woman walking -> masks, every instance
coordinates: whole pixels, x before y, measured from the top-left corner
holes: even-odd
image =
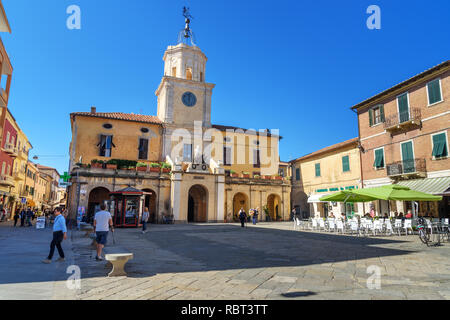
[[[144,211],[142,217],[142,233],[144,234],[146,233],[148,218],[149,220],[149,210],[146,206],[144,209]]]

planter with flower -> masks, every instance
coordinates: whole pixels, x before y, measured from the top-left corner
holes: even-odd
[[[162,168],[162,172],[165,173],[169,173],[171,172],[171,168],[172,168],[170,164],[168,163],[163,163],[161,167]]]
[[[233,170],[230,171],[230,176],[233,177],[238,177],[239,175]]]
[[[259,175],[254,175],[253,178],[256,179],[261,179],[261,176]]]
[[[91,167],[94,168],[103,168],[104,161],[95,159],[94,158],[91,162]]]
[[[250,173],[248,172],[242,172],[242,178],[249,178],[250,177]]]
[[[136,170],[139,171],[143,172],[147,171],[147,167],[148,167],[146,163],[140,162],[138,162],[136,166]]]
[[[263,179],[270,180],[273,178],[269,175],[263,175]]]
[[[109,169],[117,169],[117,160],[113,159],[109,160],[106,163],[106,168]]]
[[[158,163],[151,163],[150,166],[150,172],[160,172],[160,164]]]
[[[283,178],[283,177],[279,175],[275,175],[274,178],[276,180],[282,180]]]

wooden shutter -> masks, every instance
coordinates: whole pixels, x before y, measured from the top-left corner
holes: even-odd
[[[296,180],[299,181],[300,179],[300,169],[298,168],[296,168]]]
[[[428,83],[428,92],[429,104],[432,104],[441,101],[441,97],[440,86],[439,78]]]
[[[315,173],[316,177],[320,177],[320,163],[316,163],[318,164],[315,164]]]
[[[369,109],[368,111],[369,115],[369,125],[372,126],[373,124],[373,109]]]
[[[349,160],[349,156],[346,156],[342,157],[342,160],[343,172],[347,172],[350,171]]]
[[[384,124],[385,120],[384,109],[384,105],[381,105],[380,108],[381,122],[383,122]]]
[[[435,158],[447,156],[448,152],[447,153],[446,138],[445,133],[441,133],[433,136],[433,147],[432,156],[437,157]]]

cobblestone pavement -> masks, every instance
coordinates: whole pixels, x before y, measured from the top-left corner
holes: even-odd
[[[235,224],[152,225],[145,236],[138,229],[118,229],[115,234],[116,245],[134,252],[134,259],[127,263],[128,277],[107,278],[108,263],[94,261],[95,252],[89,248],[90,239],[80,238],[81,234],[74,234],[73,241],[75,263],[81,265],[82,277],[81,289],[77,293],[78,299],[446,299],[450,298],[450,242],[438,247],[425,247],[416,236],[369,237],[364,238],[306,231],[294,231],[292,223],[261,223],[256,226],[241,227]],[[367,284],[368,277],[367,268],[372,265],[380,267],[381,289],[368,289]]]
[[[7,286],[19,292],[24,284],[37,287],[44,286],[53,281],[53,290],[47,289],[46,297],[54,299],[202,299],[419,299],[450,299],[450,242],[438,247],[427,247],[420,242],[417,236],[366,237],[347,236],[309,231],[293,231],[293,223],[262,223],[242,228],[236,224],[151,225],[145,236],[137,229],[116,229],[114,246],[110,234],[107,246],[123,248],[134,253],[134,259],[129,261],[126,268],[129,277],[105,277],[111,268],[104,262],[96,262],[94,249],[90,246],[91,240],[78,231],[73,231],[70,236],[71,240],[64,243],[65,250],[70,252],[70,259],[63,265],[75,264],[81,268],[81,290],[67,290],[63,284],[68,276],[61,264],[44,265],[47,271],[46,275],[32,281],[32,273],[24,281],[11,270],[9,279],[0,276],[0,298],[5,298],[1,291]],[[10,229],[0,227],[0,243],[2,251],[0,267],[0,275],[7,264],[17,265],[20,260],[34,261],[30,268],[38,267],[41,273],[43,267],[37,262],[43,255],[15,249],[17,240]],[[380,273],[380,289],[368,289],[367,280],[372,274],[367,274],[368,266],[378,266]],[[33,233],[36,238],[39,230],[19,230],[21,247]],[[49,230],[44,243],[33,246],[34,250],[48,251]],[[49,277],[48,272],[53,272],[56,278]]]

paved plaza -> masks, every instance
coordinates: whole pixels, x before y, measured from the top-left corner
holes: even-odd
[[[42,264],[41,260],[46,257],[51,237],[51,229],[39,230],[32,228],[12,228],[10,223],[0,223],[0,299],[187,299],[359,299],[450,299],[450,242],[438,247],[427,247],[420,242],[417,236],[361,237],[293,230],[293,223],[263,223],[242,228],[237,224],[150,225],[149,233],[144,235],[137,229],[116,229],[114,246],[111,234],[107,246],[124,248],[134,253],[134,259],[129,261],[126,267],[128,277],[106,278],[110,268],[105,261],[97,262],[91,240],[79,231],[70,231],[68,239],[62,244],[67,256],[66,262],[54,262],[49,265]],[[71,275],[65,272],[69,265],[78,265],[81,270],[81,285],[79,289],[67,289],[66,279]],[[380,272],[380,289],[369,289],[366,282],[374,273],[367,273],[369,266],[376,266]]]

